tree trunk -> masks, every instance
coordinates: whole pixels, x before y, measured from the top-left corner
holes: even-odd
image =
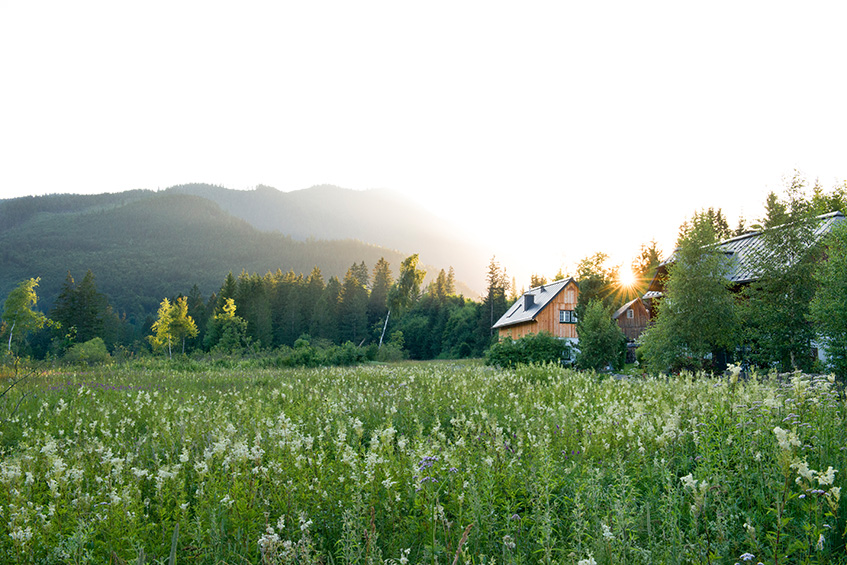
[[[381,335],[379,343],[378,349],[381,348],[383,341],[384,336],[387,326],[390,315],[390,308],[387,313],[386,319],[384,325]]]
[[[8,346],[8,351],[11,352],[11,345],[13,333],[16,324],[16,320],[14,320],[10,332]]]

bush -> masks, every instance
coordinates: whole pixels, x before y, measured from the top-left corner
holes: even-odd
[[[103,340],[98,336],[86,342],[75,344],[67,351],[64,357],[65,361],[72,364],[85,364],[90,365],[107,363],[110,359],[110,356]]]
[[[547,332],[542,332],[538,334],[530,334],[517,340],[505,339],[495,344],[488,350],[485,360],[486,364],[501,367],[513,367],[521,364],[540,363],[555,363],[560,364],[570,358],[571,348],[567,341],[557,338]]]
[[[591,300],[588,304],[583,315],[579,320],[577,327],[577,331],[580,338],[579,349],[576,360],[577,367],[584,370],[591,370],[600,371],[611,365],[613,370],[621,370],[624,365],[626,353],[626,338],[611,316],[611,312],[599,301]]]

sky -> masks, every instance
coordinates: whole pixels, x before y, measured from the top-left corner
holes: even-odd
[[[680,224],[701,208],[720,206],[734,227],[738,217],[759,219],[767,192],[780,192],[795,171],[829,189],[847,179],[847,109],[844,73],[847,50],[847,4],[839,2],[441,2],[85,2],[0,2],[0,198],[53,193],[102,193],[203,181],[245,191],[261,184],[287,192],[325,183],[358,190],[386,188],[401,192],[437,214],[462,225],[524,287],[531,272],[551,277],[561,268],[570,272],[578,260],[601,250],[615,263],[628,265],[643,244],[655,239],[667,254],[672,249]]]

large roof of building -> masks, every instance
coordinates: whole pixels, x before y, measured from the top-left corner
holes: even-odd
[[[730,264],[730,271],[726,277],[733,282],[738,283],[750,282],[758,277],[753,264],[753,257],[763,250],[764,239],[761,231],[755,231],[721,242],[719,249],[733,258]],[[821,238],[830,232],[836,223],[845,219],[844,215],[840,212],[833,212],[816,217],[816,222],[812,229],[810,245],[817,243]]]
[[[493,328],[499,328],[532,321],[553,299],[557,295],[574,279],[571,277],[557,281],[531,289],[525,292],[507,311],[494,325]],[[531,297],[530,301],[531,305],[527,307],[528,302],[526,298],[527,296]]]
[[[718,250],[723,253],[730,259],[727,277],[732,283],[741,284],[748,283],[758,278],[754,262],[757,255],[762,251],[766,239],[762,237],[762,231],[753,231],[718,243]],[[811,245],[819,242],[821,238],[828,234],[837,223],[845,220],[845,215],[837,211],[816,217],[809,243]],[[649,290],[643,298],[651,298],[662,295],[652,282]],[[660,271],[654,279],[654,283],[662,272],[667,273],[666,266],[674,261],[674,254],[660,265]],[[781,229],[779,226],[770,229]]]

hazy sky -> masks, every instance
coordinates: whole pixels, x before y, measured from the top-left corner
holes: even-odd
[[[448,219],[460,221],[479,235],[521,286],[532,270],[548,276],[601,249],[624,264],[651,238],[670,248],[681,223],[700,207],[722,207],[734,224],[739,214],[759,218],[764,197],[796,169],[829,188],[847,178],[846,4],[839,2],[461,2],[43,2],[0,2],[0,197],[61,192],[98,193],[202,181],[245,190],[261,183],[286,191],[327,183],[354,189],[388,188],[403,192]]]

